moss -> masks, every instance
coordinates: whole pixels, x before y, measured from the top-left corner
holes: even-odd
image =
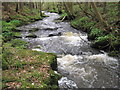
[[[49,12],[53,13],[57,13],[59,12],[55,9],[51,9],[53,10],[49,10]]]
[[[92,28],[94,29],[91,29],[90,33],[88,35],[88,39],[90,40],[94,40],[98,37],[100,36],[104,36],[103,31],[103,30],[96,28]]]
[[[99,49],[104,49],[110,52],[111,51],[120,51],[120,47],[119,44],[120,46],[120,41],[119,36],[115,36],[114,34],[109,34],[105,36],[100,36],[96,38],[96,39],[92,44],[91,46]]]
[[[87,17],[79,17],[71,21],[71,26],[77,29],[87,32],[89,32],[91,28],[93,28],[96,23],[92,21],[89,21],[91,20]]]
[[[14,36],[12,37],[17,38],[22,38],[21,33],[19,32],[13,32],[14,34]]]
[[[15,26],[19,26],[23,23],[19,20],[12,20],[8,23],[10,23]]]
[[[99,37],[93,42],[91,46],[95,48],[104,49],[107,47],[108,47],[110,38],[108,37],[110,36],[101,36]]]
[[[35,51],[24,49],[19,47],[23,46],[21,45],[26,45],[27,43],[18,39],[13,39],[12,41],[5,43],[4,42],[3,48],[2,69],[3,67],[3,80],[2,78],[3,84],[3,88],[36,88],[57,88],[57,83],[56,83],[58,79],[57,78],[59,77],[55,76],[51,66],[54,62],[58,62],[56,60],[56,55],[51,53],[47,53]],[[51,84],[51,81],[55,81],[53,82]],[[54,79],[53,76],[53,74],[54,75]],[[17,48],[18,47],[20,48]]]
[[[12,48],[13,47],[26,48],[27,48],[28,43],[19,39],[14,39],[10,41],[9,44],[11,44]]]
[[[50,88],[53,86],[51,85],[56,86],[57,86],[57,83],[58,77],[53,71],[51,67],[51,65],[55,59],[56,56],[54,54],[39,52],[30,50],[22,49],[11,48],[9,51],[7,50],[9,53],[10,54],[6,53],[7,57],[3,59],[8,61],[8,62],[7,66],[9,67],[4,70],[3,71],[3,83],[6,88],[6,86],[9,87],[14,87],[17,88],[17,85],[18,87],[20,83],[20,87],[19,88],[28,88],[26,87],[33,88],[39,88],[37,87],[46,88]],[[13,86],[9,83],[16,83],[15,84],[15,85],[13,84]]]

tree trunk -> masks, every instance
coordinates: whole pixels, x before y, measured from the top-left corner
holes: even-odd
[[[40,16],[42,16],[42,8],[43,2],[40,2],[39,5],[40,12]]]
[[[96,3],[95,2],[91,2],[91,4],[96,15],[96,16],[103,26],[104,25],[105,27],[109,27],[108,26],[107,22],[104,21],[101,15],[97,9]]]
[[[17,2],[16,5],[16,12],[18,12],[19,8],[19,2]]]
[[[72,2],[64,2],[65,10],[68,15],[69,19],[74,19],[73,8],[73,6]]]

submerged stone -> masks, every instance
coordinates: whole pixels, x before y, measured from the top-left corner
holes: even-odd
[[[56,33],[52,33],[48,35],[48,37],[57,36],[61,36],[63,34],[60,32]]]
[[[29,34],[29,35],[25,37],[27,38],[36,38],[38,37],[34,34]]]

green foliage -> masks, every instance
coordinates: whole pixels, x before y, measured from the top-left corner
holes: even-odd
[[[3,41],[8,42],[6,41],[11,41],[9,40],[13,39],[14,36],[19,37],[21,36],[21,34],[17,32],[13,32],[16,31],[16,26],[17,26],[21,25],[21,21],[17,20],[13,20],[9,22],[2,21],[2,29]]]
[[[91,46],[95,48],[102,49],[106,49],[104,48],[108,47],[109,43],[109,37],[107,36],[101,36],[99,37],[93,42]]]
[[[66,14],[68,13],[62,13],[61,17],[59,18],[62,18],[69,15]]]
[[[13,63],[11,58],[13,57],[9,57],[13,54],[12,53],[9,49],[5,48],[3,48],[2,61],[2,68],[3,70],[8,69],[9,66]]]
[[[107,35],[108,36],[102,36],[98,37],[96,41],[95,40],[96,44],[98,42],[102,42],[100,43],[105,42],[107,42],[105,41],[109,42],[109,38],[111,38]]]
[[[15,38],[22,38],[21,33],[19,32],[13,32]]]
[[[19,39],[12,39],[14,40],[10,41],[11,46],[14,47],[19,48],[23,48],[23,49],[27,48],[27,45],[28,43]]]
[[[64,20],[68,20],[68,16],[66,12],[63,11],[65,10],[63,10],[61,15],[59,19],[58,17],[58,20],[62,20],[64,17]]]
[[[12,30],[16,28],[16,26],[15,26],[11,23],[10,22],[2,21],[2,25],[3,31],[4,33],[4,28],[7,29]]]
[[[42,19],[42,18],[39,13],[38,10],[35,10],[31,12],[31,10],[29,10],[29,9],[25,7],[27,9],[23,11],[25,12],[22,12],[22,14],[18,13],[20,14],[15,14],[10,16],[12,20],[10,22],[2,21],[2,29],[3,33],[2,31],[3,38],[3,42],[4,40],[6,42],[11,40],[14,36],[17,37],[21,37],[19,33],[19,36],[18,33],[17,33],[12,32],[17,30],[15,30],[17,26],[21,26],[20,25],[29,23],[29,21],[33,21],[37,20]]]
[[[49,12],[56,13],[58,13],[58,11],[54,9],[50,10],[49,11]]]
[[[80,28],[79,23],[79,19],[76,19],[71,21],[71,25],[75,28],[79,29]]]
[[[83,27],[87,28],[85,29],[90,29],[90,30],[95,27],[95,24],[97,24],[93,21],[89,22],[88,22],[83,25]]]
[[[94,28],[96,23],[92,21],[89,21],[91,20],[87,17],[80,17],[82,18],[79,17],[71,21],[71,25],[75,28],[77,29],[81,29],[86,32],[88,32],[93,28]]]
[[[98,48],[101,49],[107,49],[109,51],[113,51],[110,53],[115,52],[119,52],[120,50],[120,38],[119,40],[120,37],[118,36],[113,35],[115,34],[108,34],[108,35],[96,37],[98,38],[92,43],[92,47]]]
[[[10,23],[8,23],[4,21],[2,21],[2,31],[3,41],[8,41],[12,39],[14,35],[12,31],[14,28],[15,30],[15,26]]]
[[[15,26],[20,26],[22,22],[19,20],[10,20],[12,21],[8,22]]]
[[[97,28],[93,28],[90,33],[89,35],[88,33],[88,39],[92,40],[96,40],[94,39],[100,36],[104,36],[103,31],[103,30]]]
[[[15,52],[14,47],[18,49],[22,49],[27,48],[27,42],[22,41],[18,39],[13,39],[13,40],[3,44],[3,48],[2,61],[2,67],[4,71],[4,69],[8,69],[8,67],[12,65],[14,61],[12,58],[12,55],[15,53],[14,50]],[[17,67],[21,67],[21,63],[18,61],[17,61],[15,66]]]

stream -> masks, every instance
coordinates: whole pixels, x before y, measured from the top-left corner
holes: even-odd
[[[59,86],[61,89],[64,88],[72,90],[78,88],[119,88],[120,84],[119,69],[119,62],[118,64],[119,58],[117,58],[109,57],[106,52],[96,50],[90,47],[90,43],[87,38],[87,34],[79,30],[77,30],[71,27],[69,22],[55,22],[54,20],[60,17],[59,15],[55,13],[46,12],[44,13],[50,17],[46,17],[42,20],[37,21],[28,25],[25,25],[17,28],[22,31],[22,40],[29,42],[30,44],[29,48],[33,50],[41,51],[51,53],[56,53],[57,55],[58,73],[59,73],[63,76],[58,82]],[[26,37],[27,36],[32,33],[36,35],[37,36],[36,38]],[[30,32],[31,28],[32,30],[33,28],[37,28],[40,29],[34,32]]]

